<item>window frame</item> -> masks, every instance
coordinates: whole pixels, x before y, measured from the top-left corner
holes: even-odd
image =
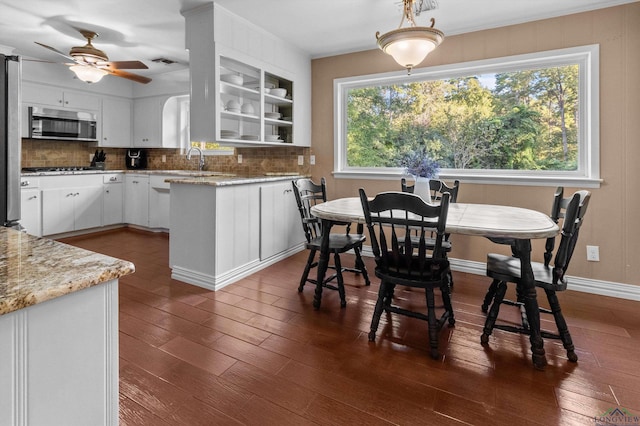
[[[599,44],[560,49],[431,67],[412,70],[412,74],[408,75],[403,71],[347,77],[334,79],[334,177],[348,179],[396,180],[405,175],[403,168],[348,167],[346,163],[347,159],[346,133],[347,93],[350,89],[380,85],[407,83],[423,80],[431,80],[444,79],[491,73],[514,71],[526,68],[560,66],[574,64],[579,64],[579,114],[581,122],[578,132],[579,153],[577,171],[483,170],[481,169],[441,169],[440,177],[444,179],[458,179],[464,182],[507,185],[563,186],[599,187],[602,181],[600,177],[599,142]]]

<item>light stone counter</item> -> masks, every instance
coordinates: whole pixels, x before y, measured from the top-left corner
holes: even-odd
[[[171,183],[198,185],[219,186],[241,185],[246,184],[265,183],[292,180],[302,178],[307,176],[300,175],[295,173],[287,174],[274,173],[260,176],[248,177],[228,176],[202,176],[179,178],[170,178],[165,181]]]
[[[2,227],[0,231],[0,315],[8,313],[115,279],[133,273],[135,269],[134,265],[130,262],[103,255],[47,239],[34,237],[25,233]]]

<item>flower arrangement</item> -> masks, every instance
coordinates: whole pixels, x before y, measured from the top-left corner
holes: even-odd
[[[412,151],[406,154],[401,161],[400,164],[405,167],[406,173],[416,177],[434,178],[437,177],[440,169],[438,162],[430,157],[423,147],[420,151]]]

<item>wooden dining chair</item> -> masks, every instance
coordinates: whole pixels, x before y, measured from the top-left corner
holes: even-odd
[[[299,210],[306,241],[305,246],[310,252],[297,290],[302,293],[304,286],[307,282],[317,285],[317,280],[309,278],[310,270],[319,264],[315,261],[315,254],[321,249],[322,235],[322,222],[311,214],[311,207],[317,204],[326,202],[326,182],[323,177],[320,184],[315,183],[310,179],[305,178],[292,181],[293,190]],[[329,251],[333,254],[334,264],[328,266],[336,272],[324,279],[322,286],[339,292],[342,307],[346,306],[346,299],[342,272],[347,271],[362,275],[366,286],[371,285],[366,268],[361,256],[362,245],[366,239],[360,226],[357,233],[350,234],[350,223],[337,223],[346,227],[346,233],[330,233],[329,238]],[[340,254],[353,249],[356,259],[354,268],[341,266]],[[337,287],[331,284],[332,280],[337,280]]]
[[[554,194],[550,216],[554,223],[558,224],[560,220],[564,218],[565,211],[571,199],[572,198],[563,198],[564,191],[564,187],[557,187]],[[486,294],[480,309],[485,313],[488,312],[489,307],[493,301],[500,281],[494,278]],[[545,245],[544,262],[548,265],[551,260],[556,240],[556,235],[546,240]],[[511,246],[512,256],[517,257],[517,253],[515,247],[515,242],[513,239],[495,238],[490,238],[491,241],[498,244],[507,244]],[[518,301],[522,301],[520,295]]]
[[[443,193],[450,193],[450,203],[456,203],[460,184],[459,180],[454,181],[453,185],[449,186],[446,182],[438,179],[430,179],[429,183],[432,201],[440,201]],[[451,251],[452,247],[450,240],[450,234],[446,233],[442,244],[442,248],[446,255]],[[408,185],[406,179],[402,177],[401,182],[401,188],[402,192],[414,193],[414,185]],[[426,239],[427,248],[432,251],[435,241],[433,237]],[[449,272],[449,286],[453,289],[453,277],[450,269]]]
[[[438,332],[447,320],[452,327],[455,323],[448,283],[449,263],[442,248],[449,205],[449,193],[444,193],[439,204],[427,204],[418,196],[412,194],[399,192],[386,192],[378,194],[370,202],[364,190],[360,188],[359,193],[376,263],[375,273],[381,280],[368,338],[374,342],[381,317],[383,311],[412,317],[427,321],[431,357],[435,359],[439,358],[438,347]],[[410,310],[399,300],[394,304],[394,292],[396,285],[424,289],[426,298],[427,314]],[[439,288],[442,293],[445,311],[439,319],[436,317],[434,288]],[[415,240],[401,237],[415,230],[419,231]],[[433,249],[427,248],[427,239],[431,238],[432,233],[435,233]]]
[[[531,262],[536,287],[542,288],[546,294],[550,309],[540,308],[540,312],[553,315],[557,328],[557,332],[542,331],[542,337],[562,340],[568,359],[574,363],[578,360],[568,327],[562,313],[559,301],[556,292],[566,290],[568,283],[565,274],[574,251],[590,198],[590,192],[583,190],[575,192],[569,199],[562,199],[562,194],[554,199],[554,209],[559,209],[556,213],[559,219],[564,209],[564,219],[561,232],[560,242],[556,251],[553,267],[550,262],[555,241],[546,240],[544,263]],[[486,344],[494,328],[516,333],[529,334],[529,327],[522,300],[511,301],[504,299],[508,282],[519,284],[521,276],[520,259],[516,256],[509,256],[493,253],[487,255],[487,275],[497,282],[497,287],[485,323],[481,339],[482,343]],[[519,307],[521,312],[522,326],[514,326],[496,323],[501,304],[506,304]]]

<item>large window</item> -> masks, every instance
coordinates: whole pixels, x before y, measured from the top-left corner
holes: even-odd
[[[598,50],[596,45],[547,52],[415,70],[411,76],[402,72],[346,78],[335,80],[335,144],[336,150],[335,173],[338,177],[396,178],[403,173],[402,161],[409,153],[425,151],[440,164],[442,177],[454,177],[472,181],[524,184],[579,184],[583,186],[599,185],[598,100]]]

